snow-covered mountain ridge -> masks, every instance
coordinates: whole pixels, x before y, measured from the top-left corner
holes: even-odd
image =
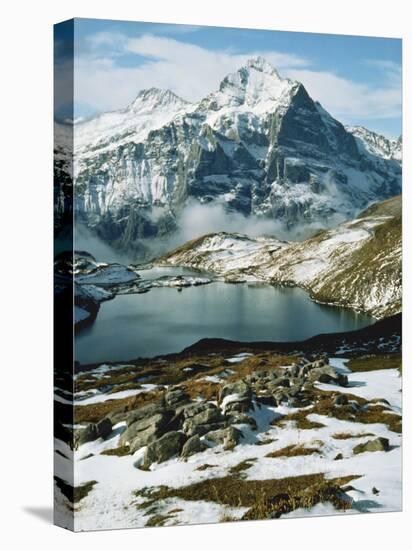
[[[401,197],[396,197],[382,203],[374,205],[352,221],[346,222],[331,230],[322,231],[311,238],[301,242],[286,242],[271,238],[252,239],[244,235],[221,233],[209,235],[188,243],[161,259],[159,263],[169,265],[193,267],[213,272],[232,282],[261,281],[277,284],[302,287],[308,291],[313,298],[321,302],[350,307],[360,310],[379,318],[398,313],[401,309]]]
[[[108,241],[125,245],[135,242],[137,238],[168,234],[179,224],[179,214],[188,201],[223,204],[226,210],[278,220],[287,227],[314,222],[329,226],[337,220],[348,219],[372,202],[398,194],[401,188],[401,167],[396,154],[382,154],[382,147],[371,148],[369,141],[360,131],[348,130],[311,98],[301,83],[280,77],[276,70],[262,58],[257,58],[224,79],[217,91],[212,92],[196,104],[189,103],[167,90],[150,89],[141,91],[134,102],[124,110],[103,114],[74,125],[74,173],[75,204],[78,220],[93,228]]]
[[[141,91],[130,105],[122,110],[104,113],[89,120],[82,121],[74,125],[74,138],[75,156],[81,158],[93,157],[97,152],[101,153],[120,146],[126,143],[132,139],[136,144],[146,139],[150,131],[161,127],[170,122],[180,112],[185,112],[190,104],[177,96],[169,90],[162,90],[155,88],[149,88]]]
[[[395,160],[401,163],[402,161],[402,139],[401,135],[398,139],[390,139],[382,135],[367,129],[361,126],[346,126],[346,130],[352,134],[356,139],[360,149],[364,148],[365,150],[373,155],[389,160]]]

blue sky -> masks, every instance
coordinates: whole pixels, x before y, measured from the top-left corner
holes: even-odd
[[[249,57],[262,55],[277,68],[280,74],[303,82],[312,97],[320,102],[334,116],[345,124],[360,124],[389,136],[396,137],[401,133],[401,68],[402,40],[396,39],[240,29],[100,20],[76,19],[74,27],[75,77],[75,116],[83,116],[124,107],[134,99],[140,89],[151,87],[169,88],[188,101],[198,101],[210,91],[217,89],[222,78],[242,66]],[[68,36],[67,29],[56,32],[58,69],[64,71],[70,63],[70,49],[64,48],[63,39]],[[64,105],[59,105],[60,112],[64,112]]]

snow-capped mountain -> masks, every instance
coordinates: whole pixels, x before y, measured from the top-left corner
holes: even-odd
[[[375,156],[381,157],[385,159],[392,159],[402,163],[402,139],[401,135],[398,139],[389,139],[382,135],[367,129],[361,126],[347,126],[345,129],[354,135],[361,149],[364,148],[369,153]]]
[[[174,229],[179,224],[179,213],[189,199],[203,203],[218,202],[228,210],[275,219],[290,227],[306,222],[319,222],[329,225],[336,220],[351,217],[370,202],[399,194],[401,186],[401,167],[395,156],[382,155],[381,148],[367,147],[355,131],[356,137],[311,98],[301,83],[280,77],[276,70],[262,58],[255,58],[222,81],[218,90],[211,93],[196,104],[188,103],[171,92],[154,89],[141,91],[134,102],[123,110],[105,114],[74,125],[74,166],[75,206],[79,220],[94,228],[108,241],[129,244],[139,237],[162,235]]]
[[[138,143],[146,139],[150,131],[157,129],[169,123],[180,112],[185,112],[190,104],[177,96],[169,90],[162,90],[155,88],[142,90],[131,104],[123,110],[104,113],[89,120],[81,121],[75,125],[75,154],[76,160],[93,157],[97,151],[101,154],[118,147],[131,141]]]

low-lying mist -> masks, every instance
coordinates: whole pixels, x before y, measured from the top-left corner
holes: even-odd
[[[238,212],[228,212],[221,203],[201,204],[196,201],[192,201],[184,208],[179,219],[179,228],[176,237],[180,244],[209,233],[224,231],[230,233],[242,233],[251,237],[268,236],[284,240],[303,240],[314,234],[318,230],[326,228],[326,224],[299,222],[295,227],[287,227],[285,223],[277,220],[254,215],[246,216]],[[328,228],[343,221],[342,215],[328,221]]]
[[[178,229],[171,234],[160,237],[140,239],[137,247],[132,245],[127,249],[118,249],[104,241],[83,225],[78,225],[76,229],[75,250],[85,250],[92,254],[98,261],[123,263],[123,264],[147,262],[189,241],[210,233],[223,232],[244,234],[251,237],[268,236],[282,240],[303,240],[308,238],[319,230],[335,226],[343,221],[343,216],[330,217],[327,224],[300,222],[293,227],[288,227],[283,222],[254,215],[246,216],[238,212],[228,212],[221,203],[203,204],[196,201],[190,201],[180,213],[178,220]],[[162,216],[162,209],[156,208],[153,212],[152,220],[155,221]]]
[[[110,263],[117,263],[126,264],[130,263],[130,253],[124,250],[118,250],[109,244],[105,242],[92,231],[84,225],[77,223],[75,228],[74,247],[76,251],[86,251],[93,255],[98,261]]]

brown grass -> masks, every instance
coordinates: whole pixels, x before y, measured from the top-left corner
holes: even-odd
[[[116,386],[136,381],[136,377],[140,375],[140,371],[133,366],[132,367],[118,368],[114,368],[110,371],[108,371],[105,377],[96,377],[91,373],[86,372],[79,375],[74,383],[75,389],[76,392],[83,391],[87,391],[91,389],[98,389],[110,385]]]
[[[123,384],[119,384],[115,386],[106,393],[110,394],[115,393],[122,391],[130,390],[139,389],[142,387],[140,383],[134,382],[128,382]]]
[[[152,489],[148,488],[135,492],[136,496],[142,496],[149,499],[152,504],[167,498],[178,498],[189,501],[197,501],[201,500],[215,502],[222,505],[237,507],[248,507],[249,509],[242,519],[261,519],[279,517],[283,514],[300,507],[309,508],[320,502],[331,502],[336,508],[345,509],[352,507],[349,499],[343,499],[343,486],[360,476],[350,476],[326,480],[323,474],[313,474],[280,479],[260,480],[250,480],[232,476],[205,480],[191,485],[178,488],[171,488],[163,486]]]
[[[264,456],[271,458],[290,457],[305,456],[309,456],[315,454],[320,454],[320,450],[317,448],[304,447],[303,445],[290,445],[283,448],[269,453]]]
[[[222,523],[238,521],[239,520],[235,517],[226,512],[219,517],[219,522]]]
[[[164,526],[166,521],[171,518],[170,517],[166,515],[155,514],[149,518],[145,525],[147,527],[153,527]]]
[[[208,401],[213,400],[217,400],[220,387],[220,384],[215,383],[202,380],[194,380],[181,385],[187,393],[191,399],[196,399],[197,397],[201,397]]]
[[[247,459],[234,466],[229,469],[229,473],[234,474],[238,474],[252,467],[254,462],[256,461],[256,458],[250,458],[252,459]]]
[[[290,421],[294,421],[297,429],[302,430],[319,429],[326,426],[319,422],[312,421],[307,418],[307,415],[315,411],[303,410],[291,413],[279,420],[274,420],[271,424],[276,425],[285,426],[286,422]]]
[[[345,259],[345,266],[336,272],[333,277],[328,277],[324,284],[313,293],[313,297],[320,301],[342,305],[347,305],[359,301],[359,295],[367,298],[369,286],[379,279],[386,279],[396,282],[400,282],[402,277],[401,264],[396,257],[391,257],[390,253],[398,248],[401,243],[402,231],[402,218],[400,212],[374,229],[372,238],[365,239],[360,247]],[[401,305],[399,299],[385,309],[385,315],[397,314]],[[355,278],[362,283],[361,287],[351,284]],[[383,265],[382,259],[387,254],[389,258]]]
[[[205,463],[196,468],[197,471],[204,471],[208,469],[215,468],[216,466],[217,465],[213,465]]]
[[[276,355],[269,353],[260,353],[247,358],[240,363],[229,366],[236,372],[228,378],[228,382],[233,382],[260,371],[268,371],[277,370],[282,366],[290,366],[298,361],[298,357],[292,356]]]
[[[325,392],[321,391],[316,394],[314,405],[310,409],[303,410],[287,415],[281,419],[273,421],[273,424],[284,425],[286,421],[295,420],[297,429],[309,429],[324,426],[307,418],[308,415],[315,414],[326,417],[330,415],[340,420],[345,420],[367,424],[381,423],[386,425],[390,430],[397,433],[401,433],[402,429],[402,421],[401,416],[394,414],[384,405],[378,405],[368,408],[367,405],[374,402],[347,393],[348,401],[354,402],[358,405],[358,409],[354,409],[351,403],[337,407],[332,403],[337,394],[333,392]]]
[[[267,445],[276,441],[276,439],[272,438],[266,438],[268,439],[259,440],[255,442],[255,445],[262,446]]]
[[[88,405],[79,405],[74,407],[74,423],[97,422],[109,414],[116,412],[127,412],[143,406],[157,400],[162,396],[164,392],[160,390],[156,390],[149,392],[144,392],[135,396],[129,397],[122,399],[115,399]]]
[[[217,399],[220,385],[202,380],[205,375],[218,375],[228,367],[223,354],[209,355],[203,354],[180,357],[164,359],[141,359],[126,367],[109,371],[104,378],[96,378],[90,373],[86,372],[80,374],[76,381],[76,391],[85,391],[110,386],[109,394],[122,390],[139,388],[141,379],[160,385],[181,385],[192,399],[199,397],[209,400]],[[112,412],[127,412],[155,400],[161,394],[161,390],[150,392],[143,392],[137,396],[116,400],[111,400],[99,403],[75,407],[75,423],[97,422]],[[257,371],[268,371],[277,369],[281,366],[293,364],[298,358],[264,352],[246,359],[239,364],[231,364],[230,368],[236,372],[223,380],[222,384],[239,380]],[[184,370],[191,367],[191,371]]]
[[[359,438],[369,436],[375,436],[375,434],[366,432],[367,433],[361,433],[355,434],[348,432],[340,432],[333,434],[330,436],[334,439],[339,440],[346,440],[354,438]]]
[[[127,455],[130,454],[130,447],[126,446],[121,446],[121,447],[110,449],[105,450],[100,453],[102,455],[115,456],[122,457]]]
[[[396,354],[378,355],[366,355],[350,359],[346,366],[353,372],[365,372],[377,370],[390,369],[398,369],[400,373],[402,370],[402,357],[400,353],[394,353]]]

